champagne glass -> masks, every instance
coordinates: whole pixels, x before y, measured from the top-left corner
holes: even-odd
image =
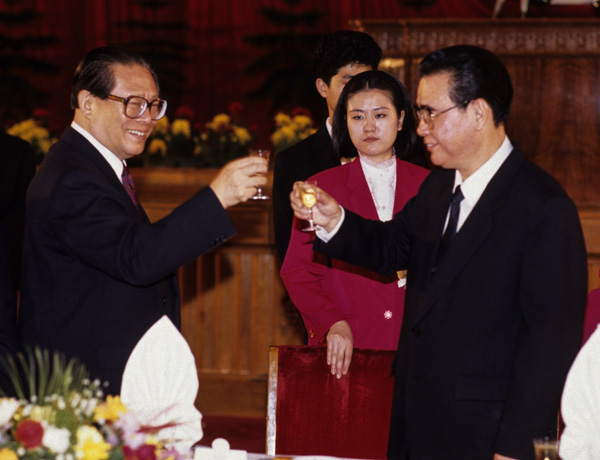
[[[300,194],[303,205],[308,208],[309,214],[309,226],[301,230],[308,232],[318,230],[318,227],[314,225],[312,209],[315,205],[317,201],[316,198],[316,192],[317,180],[310,180],[303,183],[300,187]]]
[[[265,158],[268,163],[271,151],[267,149],[249,149],[249,156],[257,156],[263,158]],[[257,193],[250,199],[259,200],[265,200],[270,198],[262,193],[262,187],[258,185],[257,189]]]
[[[559,441],[551,439],[547,437],[543,438],[538,438],[533,440],[535,455],[536,460],[558,460]]]

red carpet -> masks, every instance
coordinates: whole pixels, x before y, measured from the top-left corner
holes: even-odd
[[[231,449],[244,450],[248,452],[259,453],[264,453],[266,450],[266,419],[254,417],[239,417],[215,416],[205,415],[202,419],[202,425],[204,434],[202,440],[197,444],[205,446],[211,446],[213,440],[217,438],[224,438],[229,442]]]

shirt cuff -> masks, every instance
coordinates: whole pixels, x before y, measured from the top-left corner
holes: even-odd
[[[327,232],[323,227],[319,227],[316,232],[316,236],[325,243],[329,242],[331,238],[332,238],[336,235],[344,220],[345,216],[345,212],[343,207],[339,206],[342,214],[340,219],[337,224],[331,232]]]

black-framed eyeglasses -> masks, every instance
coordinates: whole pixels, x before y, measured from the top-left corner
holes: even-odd
[[[433,120],[441,115],[450,111],[458,107],[464,107],[469,103],[465,102],[466,103],[455,105],[442,111],[432,112],[431,108],[426,106],[420,107],[416,105],[412,105],[418,118],[426,124],[426,125],[431,126],[433,125]]]
[[[151,119],[155,121],[161,119],[165,114],[167,107],[167,101],[159,98],[149,101],[139,96],[130,96],[126,98],[113,95],[108,95],[108,99],[120,102],[124,104],[124,114],[128,117],[134,119],[141,117],[145,112],[148,107]]]

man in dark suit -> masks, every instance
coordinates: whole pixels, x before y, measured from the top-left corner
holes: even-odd
[[[476,46],[459,45],[437,51],[422,59],[417,96],[418,128],[436,168],[424,181],[419,192],[389,224],[366,220],[348,211],[341,210],[333,198],[320,190],[313,220],[324,228],[314,246],[319,252],[384,273],[408,269],[405,309],[396,362],[395,390],[388,451],[388,457],[415,460],[432,459],[533,459],[532,438],[555,434],[559,401],[566,375],[580,344],[587,285],[586,253],[577,210],[560,185],[544,171],[525,160],[520,150],[506,137],[504,124],[510,109],[513,92],[509,74],[500,60],[492,53]],[[308,217],[296,190],[291,195],[293,209],[299,218]]]
[[[293,213],[289,204],[289,198],[294,182],[307,179],[317,173],[341,164],[341,160],[334,155],[331,134],[331,123],[337,102],[345,84],[356,74],[377,68],[383,52],[371,36],[363,32],[343,30],[326,35],[317,48],[314,58],[315,83],[317,90],[327,104],[328,117],[325,123],[312,135],[291,147],[277,154],[274,167],[273,186],[274,233],[277,250],[282,263],[289,244],[293,218]],[[356,156],[356,151],[347,153],[351,157]]]
[[[165,314],[179,327],[180,323],[179,291],[173,271],[233,236],[236,232],[224,209],[252,197],[259,185],[266,184],[267,161],[257,157],[242,158],[226,165],[208,187],[202,190],[163,219],[151,224],[136,197],[131,176],[126,167],[126,161],[140,154],[157,120],[165,114],[166,102],[160,99],[157,78],[145,60],[132,51],[118,47],[105,47],[90,51],[78,66],[73,80],[71,103],[75,111],[74,120],[48,154],[31,184],[27,196],[27,216],[22,293],[18,330],[22,344],[37,345],[79,357],[91,372],[91,377],[110,382],[107,393],[119,394],[124,365],[140,337]]]
[[[19,138],[0,131],[0,220],[5,236],[9,270],[10,282],[15,295],[18,290],[21,270],[23,239],[25,219],[25,199],[28,186],[35,172],[35,157],[32,149],[28,142]]]

